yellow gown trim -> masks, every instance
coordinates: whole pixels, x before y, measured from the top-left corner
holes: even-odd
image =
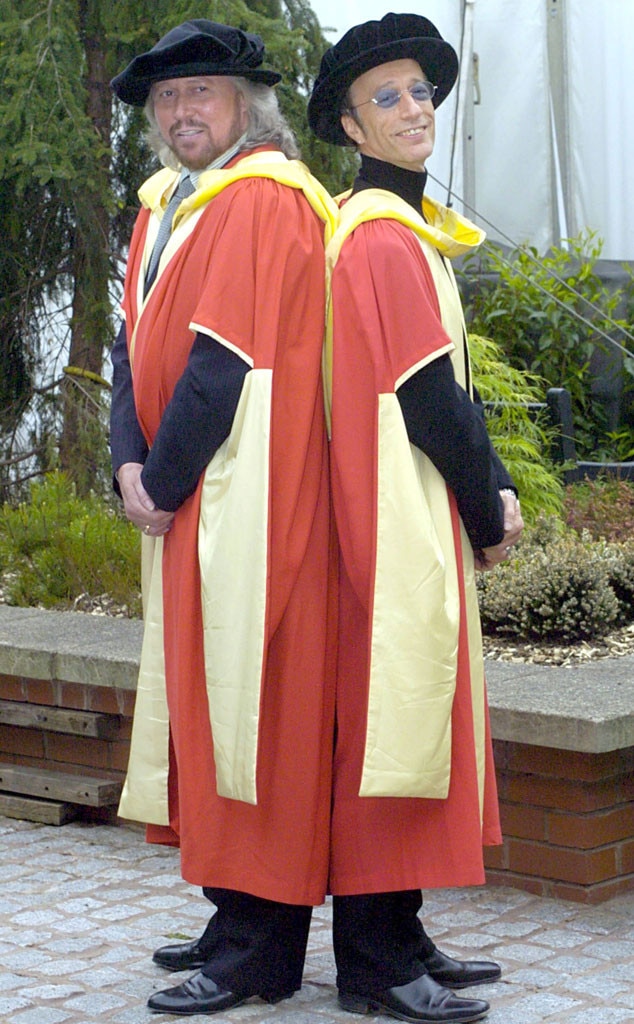
[[[247,375],[230,435],[207,467],[203,484],[198,542],[201,582],[207,695],[213,732],[218,794],[255,805],[258,718],[265,632],[269,491],[269,442],[272,371],[252,369]],[[128,773],[120,807],[121,816],[157,824],[168,824],[167,780],[168,776],[169,723],[163,658],[161,556],[158,547],[151,558],[153,570],[145,575],[144,601],[147,611]],[[331,197],[301,161],[287,159],[282,153],[268,151],[247,155],[235,166],[201,173],[197,191],[183,201],[176,212],[171,236],[163,252],[156,279],[194,228],[209,202],[231,183],[247,178],[264,177],[301,190],[324,224],[325,241],[331,239],[338,211]],[[158,228],[162,200],[173,188],[180,173],[165,168],[150,178],[138,192],[142,203],[153,212],[146,237],[144,263],[149,256]],[[244,589],[244,574],[235,572],[236,563],[248,558],[250,586]],[[138,281],[138,310],[143,308],[143,268]],[[130,359],[133,367],[135,333],[130,341]],[[239,678],[241,685],[232,690],[227,681]]]
[[[427,457],[409,441],[396,393],[391,392],[378,397],[377,547],[372,610],[368,716],[360,796],[445,798],[450,784],[451,750],[451,716],[456,684],[460,601],[456,555],[446,483]],[[415,232],[433,275],[444,327],[453,345],[448,346],[458,382],[465,386],[468,378],[462,311],[451,267],[442,259],[471,249],[482,241],[483,233],[463,218],[428,199],[424,203],[426,222],[410,206],[389,192],[371,189],[359,193],[342,206],[338,228],[326,252],[329,280],[346,238],[363,222],[386,217],[397,220]],[[471,663],[471,680],[481,805],[484,780],[484,686],[472,550],[462,527],[462,546],[466,586],[466,607]],[[328,412],[332,393],[332,309],[329,304],[324,370]],[[405,379],[420,367],[409,369]]]

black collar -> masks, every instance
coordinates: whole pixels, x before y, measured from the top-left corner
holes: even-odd
[[[352,188],[353,194],[368,188],[379,188],[393,192],[421,213],[421,207],[427,176],[427,171],[411,171],[365,155],[361,155],[361,166]]]

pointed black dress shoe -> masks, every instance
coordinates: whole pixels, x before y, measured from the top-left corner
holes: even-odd
[[[172,971],[194,970],[204,966],[210,957],[205,955],[200,945],[200,939],[196,939],[189,942],[163,946],[156,950],[153,955],[153,962],[159,966]]]
[[[396,1018],[418,1024],[465,1024],[482,1019],[490,1009],[488,1002],[482,1000],[459,998],[447,989],[441,986],[428,975],[424,975],[405,985],[392,987],[381,992],[366,994],[339,991],[339,1006],[349,1012],[368,1014],[379,1011]]]
[[[229,1009],[244,1002],[248,997],[237,995],[218,986],[213,980],[199,972],[179,986],[154,993],[148,1001],[149,1009],[156,1012],[184,1015],[211,1013]]]
[[[501,978],[501,968],[496,962],[480,961],[458,961],[435,949],[433,953],[422,959],[422,963],[431,977],[442,986],[455,989],[460,989],[475,985],[495,982]]]
[[[243,1003],[253,995],[259,995],[265,1002],[276,1003],[292,996],[294,992],[275,994],[254,993],[247,995],[238,995],[219,986],[210,978],[199,971],[182,984],[166,990],[155,993],[148,1001],[148,1008],[155,1012],[170,1013],[180,1015],[209,1014],[232,1008]]]

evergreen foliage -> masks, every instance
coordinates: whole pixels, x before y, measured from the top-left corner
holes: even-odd
[[[6,504],[0,508],[0,569],[5,601],[11,605],[68,608],[85,595],[94,598],[105,595],[130,616],[140,616],[140,534],[115,509],[93,494],[80,498],[68,477],[61,473],[50,473],[41,481],[31,485],[29,498],[15,507]]]
[[[285,82],[279,87],[280,104],[300,139],[307,162],[326,186],[338,192],[351,174],[351,155],[312,140],[304,117],[307,96],[327,43],[307,0],[67,0],[0,0],[0,73],[4,86],[0,107],[0,224],[6,255],[0,265],[0,431],[0,493],[9,494],[15,481],[50,465],[51,439],[61,438],[58,459],[83,490],[106,484],[100,477],[103,455],[94,451],[87,424],[101,398],[94,386],[63,376],[61,361],[66,352],[70,364],[100,376],[103,371],[103,359],[112,342],[127,244],[138,203],[135,191],[157,164],[145,144],[142,112],[114,102],[108,82],[133,56],[151,47],[165,31],[189,17],[206,17],[260,33],[265,40],[270,64],[283,73]],[[28,456],[23,472],[15,461],[20,454]],[[100,424],[105,447],[105,424]]]
[[[476,577],[483,633],[526,641],[533,640],[570,643],[601,638],[615,628],[634,623],[634,487],[630,482],[606,478],[573,485],[565,490],[565,517],[542,516],[523,534],[510,559]]]
[[[494,447],[518,488],[524,520],[528,524],[534,523],[539,515],[558,515],[562,512],[563,490],[560,472],[554,467],[549,457],[552,431],[544,417],[529,410],[529,406],[543,402],[544,382],[534,374],[514,368],[504,360],[501,347],[490,339],[471,334],[469,338],[474,383],[485,406],[488,430]]]
[[[581,536],[570,530],[562,532],[560,523],[544,521],[520,540],[511,559],[498,565],[491,572],[478,573],[477,584],[483,632],[488,634],[514,637],[524,640],[542,640],[572,642],[604,636],[614,626],[625,605],[620,603],[612,583],[618,577],[623,595],[629,584],[631,593],[631,561],[629,571],[621,570],[621,554],[615,546],[608,555],[606,543],[593,541],[586,535]],[[625,622],[634,619],[634,608],[630,601]]]

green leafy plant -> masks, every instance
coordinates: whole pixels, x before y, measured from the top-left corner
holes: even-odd
[[[352,182],[355,153],[317,141],[307,127],[306,102],[328,40],[307,0],[16,0],[0,0],[0,77],[4,86],[0,102],[0,235],[3,245],[0,275],[0,458],[7,486],[19,486],[40,468],[51,436],[59,443],[59,464],[84,494],[99,486],[99,467],[84,420],[91,401],[75,382],[59,376],[62,363],[99,375],[117,327],[113,313],[120,303],[124,263],[138,206],[137,189],[157,165],[144,139],[146,126],[142,111],[114,101],[108,82],[132,59],[152,47],[165,32],[189,18],[209,18],[263,35],[269,63],[283,74],[277,95],[312,171],[335,193]]]
[[[598,447],[609,448],[608,424],[603,406],[591,398],[590,361],[596,351],[610,346],[604,335],[614,333],[615,325],[625,328],[626,322],[613,318],[621,296],[605,287],[595,270],[601,251],[601,243],[592,232],[587,232],[567,242],[567,248],[555,248],[546,256],[540,257],[535,249],[524,245],[508,253],[490,243],[478,254],[465,261],[461,273],[463,289],[467,295],[466,316],[470,331],[492,337],[499,343],[512,365],[540,376],[551,386],[567,388],[571,395],[575,421],[576,442],[580,453],[588,455]],[[620,449],[634,446],[634,433],[628,441],[619,437]],[[632,359],[624,359],[624,369],[632,374]]]
[[[129,616],[140,616],[140,559],[138,531],[113,508],[96,495],[79,498],[73,485],[63,473],[51,473],[41,482],[32,484],[30,500],[14,507],[6,504],[0,508],[0,570],[6,602],[16,605],[67,608],[82,596],[95,598],[105,594]]]
[[[634,460],[634,434],[630,427],[623,427],[617,430],[609,431],[606,434],[606,443],[604,449],[598,448],[594,453],[595,460],[600,461],[608,461],[625,462]]]
[[[553,432],[545,415],[532,411],[529,406],[544,402],[545,384],[534,374],[514,368],[504,357],[501,347],[490,339],[471,334],[469,340],[474,382],[485,405],[488,429],[494,447],[510,473],[520,493],[523,515],[527,523],[534,523],[539,514],[558,515],[562,511],[563,491],[559,470],[553,466],[549,456]]]

